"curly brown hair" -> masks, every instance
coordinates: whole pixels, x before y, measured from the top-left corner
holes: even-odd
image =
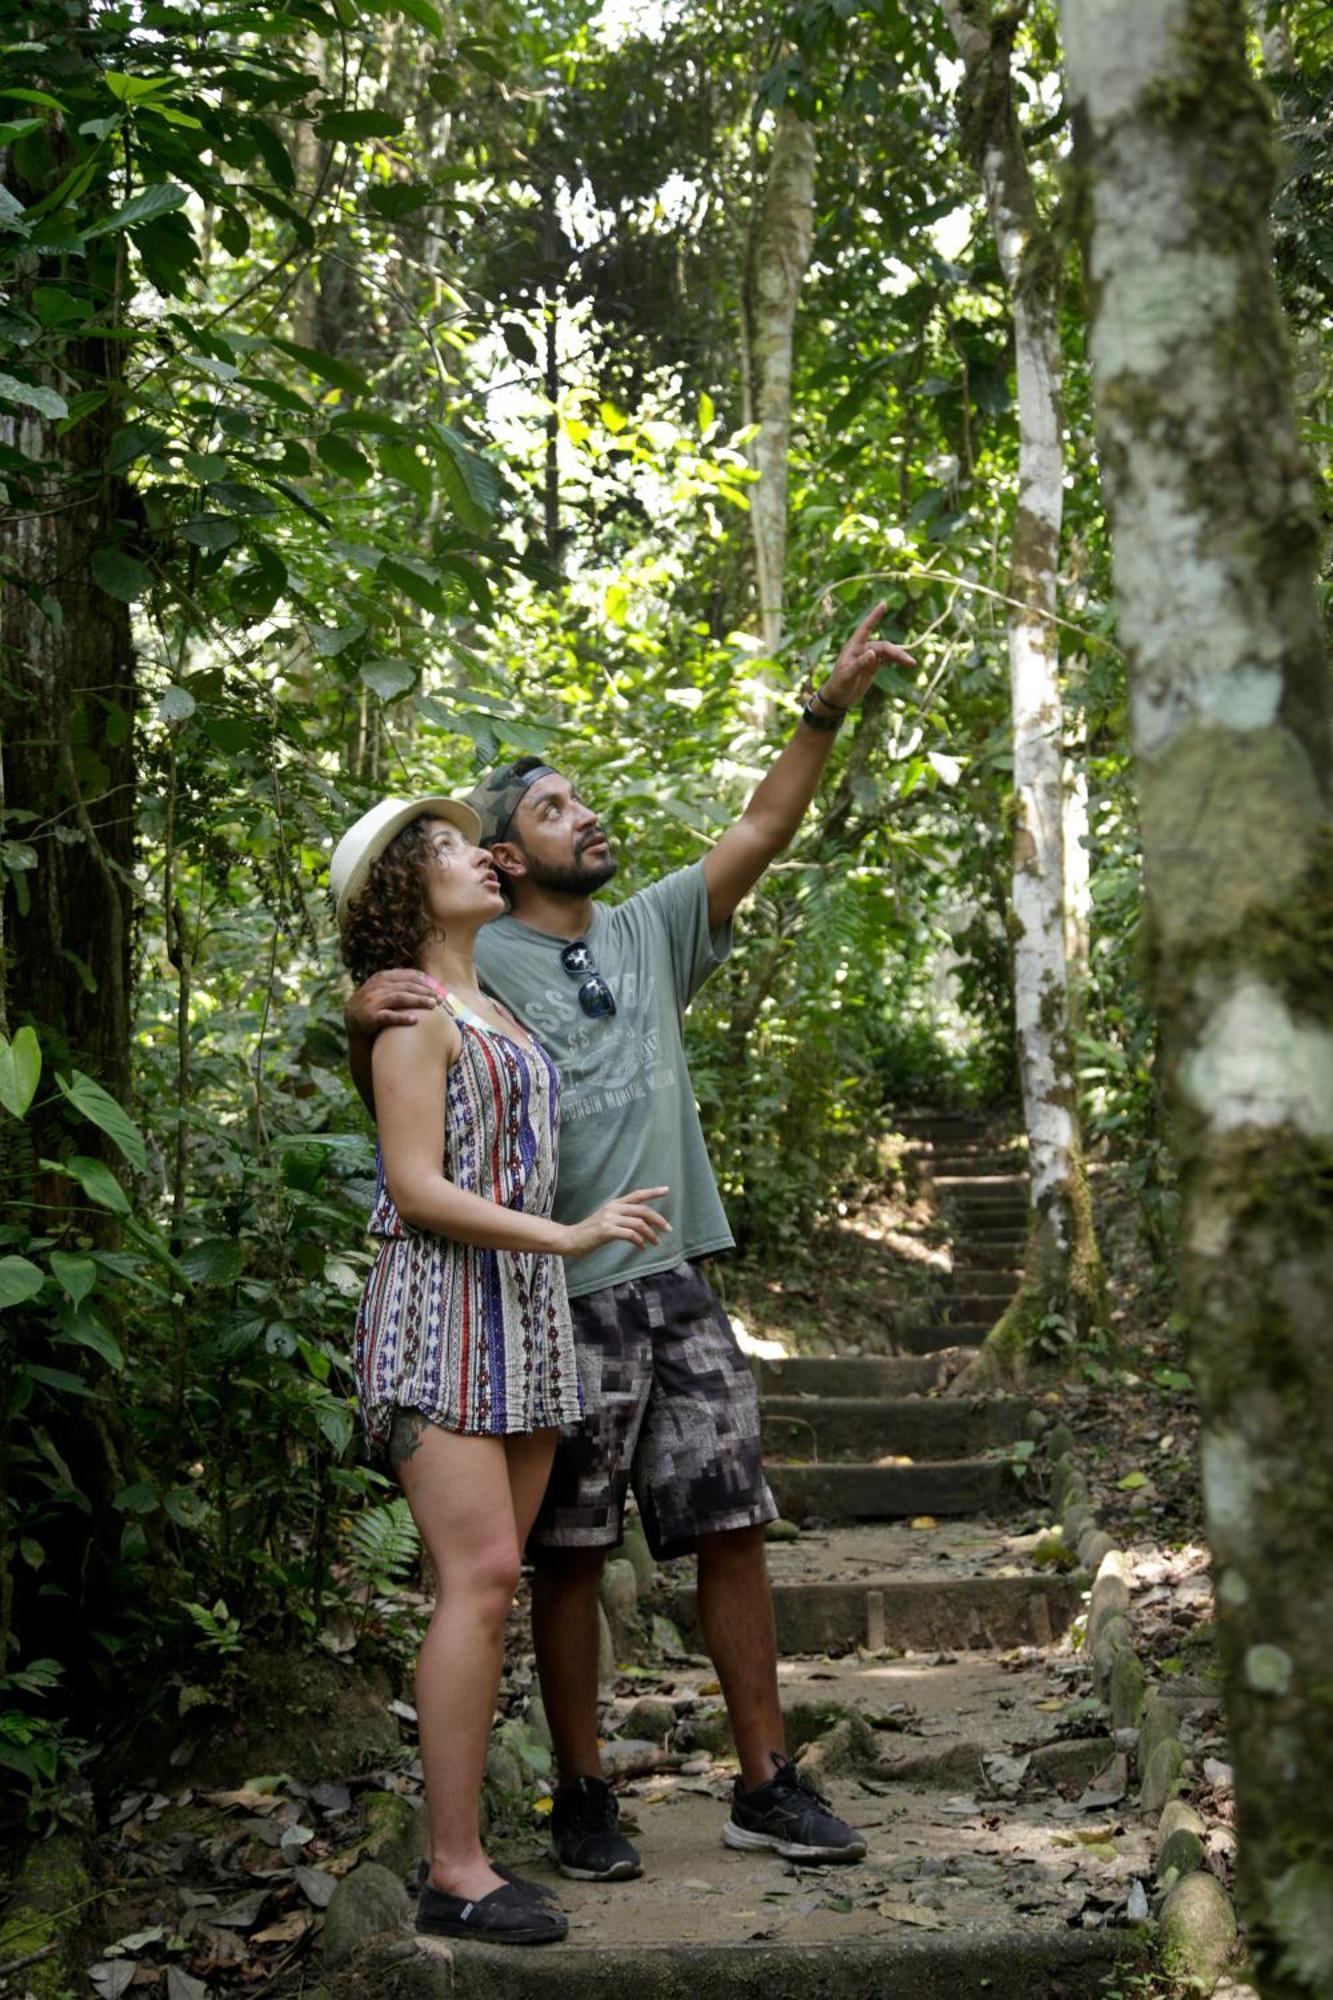
[[[415,967],[418,951],[434,927],[425,907],[422,875],[431,855],[431,819],[425,814],[402,829],[373,864],[365,884],[348,907],[341,934],[341,956],[354,982],[359,985],[378,971]]]

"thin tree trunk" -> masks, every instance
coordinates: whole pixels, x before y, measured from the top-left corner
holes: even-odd
[[[794,327],[800,290],[813,250],[816,158],[815,129],[786,105],[778,113],[771,145],[765,189],[749,231],[743,294],[744,374],[753,421],[760,427],[750,449],[759,478],[750,494],[761,630],[765,651],[772,656],[782,643]]]
[[[1056,629],[1064,476],[1059,325],[1061,255],[1039,210],[1013,102],[1010,62],[1016,15],[992,18],[986,0],[943,0],[945,15],[965,66],[961,113],[964,137],[980,176],[998,256],[1012,300],[1019,415],[1018,503],[1012,532],[1008,630],[1013,730],[1015,811],[1011,923],[1017,1044],[1029,1157],[1031,1212],[1023,1283],[968,1373],[969,1384],[1022,1372],[1046,1320],[1084,1333],[1099,1315],[1101,1277],[1081,1158],[1070,1036],[1065,923],[1063,716]]]
[[[1090,972],[1091,920],[1091,882],[1089,849],[1089,804],[1086,736],[1081,732],[1067,740],[1064,769],[1063,855],[1064,865],[1064,921],[1070,1031],[1077,1032],[1084,1028]]]
[[[1152,970],[1183,1203],[1181,1280],[1202,1415],[1202,1466],[1239,1816],[1239,1889],[1265,2000],[1325,2000],[1333,1986],[1333,1682],[1327,1657],[1333,1620],[1333,1336],[1333,834],[1329,683],[1315,590],[1319,530],[1299,445],[1267,228],[1275,152],[1267,101],[1248,73],[1243,0],[1064,0],[1068,71],[1085,206],[1087,272],[1100,453],[1115,540],[1115,575],[1139,769]]]

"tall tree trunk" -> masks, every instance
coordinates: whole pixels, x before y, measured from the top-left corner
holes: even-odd
[[[42,416],[0,414],[0,444],[58,469],[38,479],[32,505],[15,515],[8,540],[13,577],[0,598],[0,646],[7,664],[0,680],[0,728],[5,802],[15,837],[31,846],[35,865],[7,878],[4,926],[9,950],[6,1002],[11,1028],[32,1021],[49,1055],[88,1070],[119,1098],[128,1098],[135,795],[133,744],[135,682],[128,607],[93,582],[89,557],[112,541],[136,504],[124,482],[105,470],[110,438],[120,422],[121,342],[113,337],[68,342],[61,351],[61,386],[109,390],[102,406],[60,435],[57,424]],[[113,294],[123,281],[112,249],[99,258],[93,287]],[[39,1149],[53,1150],[41,1113],[32,1125]],[[35,263],[27,278],[34,287],[45,275]],[[20,199],[31,202],[41,190],[18,188]]]
[[[774,654],[782,642],[794,327],[800,290],[813,250],[816,158],[815,129],[786,105],[778,113],[771,144],[765,188],[749,229],[743,291],[744,370],[752,421],[760,427],[751,447],[752,461],[760,476],[751,493],[751,512],[762,639],[767,653]]]
[[[1059,250],[1039,210],[1013,101],[1010,59],[1018,15],[992,18],[986,0],[944,0],[944,13],[964,63],[961,115],[964,138],[981,178],[991,228],[1012,304],[1017,371],[1019,431],[1018,501],[1012,533],[1008,627],[1013,731],[1015,813],[1012,892],[1012,924],[1016,1031],[1030,1170],[1031,1208],[1023,1282],[968,1373],[969,1385],[1022,1373],[1047,1320],[1085,1333],[1100,1315],[1102,1279],[1081,1157],[1070,1035],[1064,862],[1065,776],[1056,612],[1063,498]]]
[[[137,504],[126,482],[106,469],[112,437],[123,420],[120,305],[126,286],[121,235],[102,237],[73,268],[33,257],[19,272],[12,303],[27,309],[36,286],[60,281],[92,302],[106,332],[64,340],[42,386],[72,403],[82,393],[106,399],[66,426],[43,414],[0,412],[0,445],[30,462],[27,497],[8,527],[7,574],[0,592],[0,778],[9,835],[31,863],[4,876],[5,1001],[10,1032],[29,1022],[40,1036],[47,1071],[80,1067],[123,1101],[130,1096],[131,961],[135,811],[134,722],[135,680],[129,608],[93,581],[93,554],[118,541]],[[59,1658],[74,1692],[89,1697],[97,1650],[87,1643],[110,1603],[121,1523],[111,1502],[125,1482],[112,1432],[119,1418],[111,1400],[52,1398],[40,1386],[26,1412],[26,1428],[45,1415],[88,1511],[65,1506],[45,1525],[41,1593],[22,1571],[0,1600],[4,1624],[13,1613],[26,1652]],[[56,1242],[73,1226],[84,1236],[112,1226],[89,1208],[71,1182],[39,1165],[70,1150],[61,1098],[43,1090],[3,1161],[4,1195],[15,1218],[29,1208],[37,1230]],[[32,1317],[12,1312],[0,1338],[0,1391],[18,1362],[49,1358]],[[11,170],[2,177],[17,199],[30,206],[69,170],[69,145],[55,126],[45,188]],[[75,1151],[117,1157],[100,1130],[80,1122]],[[106,176],[84,196],[84,222],[113,194]],[[12,1635],[0,1628],[0,1659]],[[91,1356],[82,1372],[97,1379]]]
[[[1333,1334],[1333,832],[1329,681],[1315,593],[1319,531],[1299,447],[1266,220],[1275,149],[1266,100],[1248,73],[1243,0],[1064,0],[1068,70],[1082,185],[1100,453],[1115,540],[1115,575],[1140,777],[1151,961],[1183,1199],[1181,1276],[1202,1415],[1202,1465],[1239,1815],[1239,1884],[1261,1990],[1269,2000],[1312,2000],[1333,1990],[1333,1683],[1327,1653],[1333,1621]]]

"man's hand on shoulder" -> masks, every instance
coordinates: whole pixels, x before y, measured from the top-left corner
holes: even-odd
[[[385,1028],[414,1025],[439,1005],[439,994],[429,980],[416,969],[397,969],[377,973],[358,987],[346,1004],[345,1017],[349,1030],[355,1035],[371,1040]]]

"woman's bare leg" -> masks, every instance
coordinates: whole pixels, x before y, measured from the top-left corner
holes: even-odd
[[[478,1899],[502,1885],[483,1853],[478,1831],[479,1796],[503,1661],[505,1623],[518,1577],[520,1548],[511,1483],[511,1452],[536,1440],[464,1435],[444,1431],[416,1411],[397,1413],[390,1443],[391,1460],[435,1569],[438,1585],[436,1606],[418,1658],[416,1700],[430,1834],[430,1882],[445,1893]],[[529,1453],[518,1452],[526,1507]]]
[[[505,1440],[517,1543],[520,1551],[524,1548],[547,1486],[558,1435],[556,1428],[547,1428],[528,1434],[511,1435]]]

